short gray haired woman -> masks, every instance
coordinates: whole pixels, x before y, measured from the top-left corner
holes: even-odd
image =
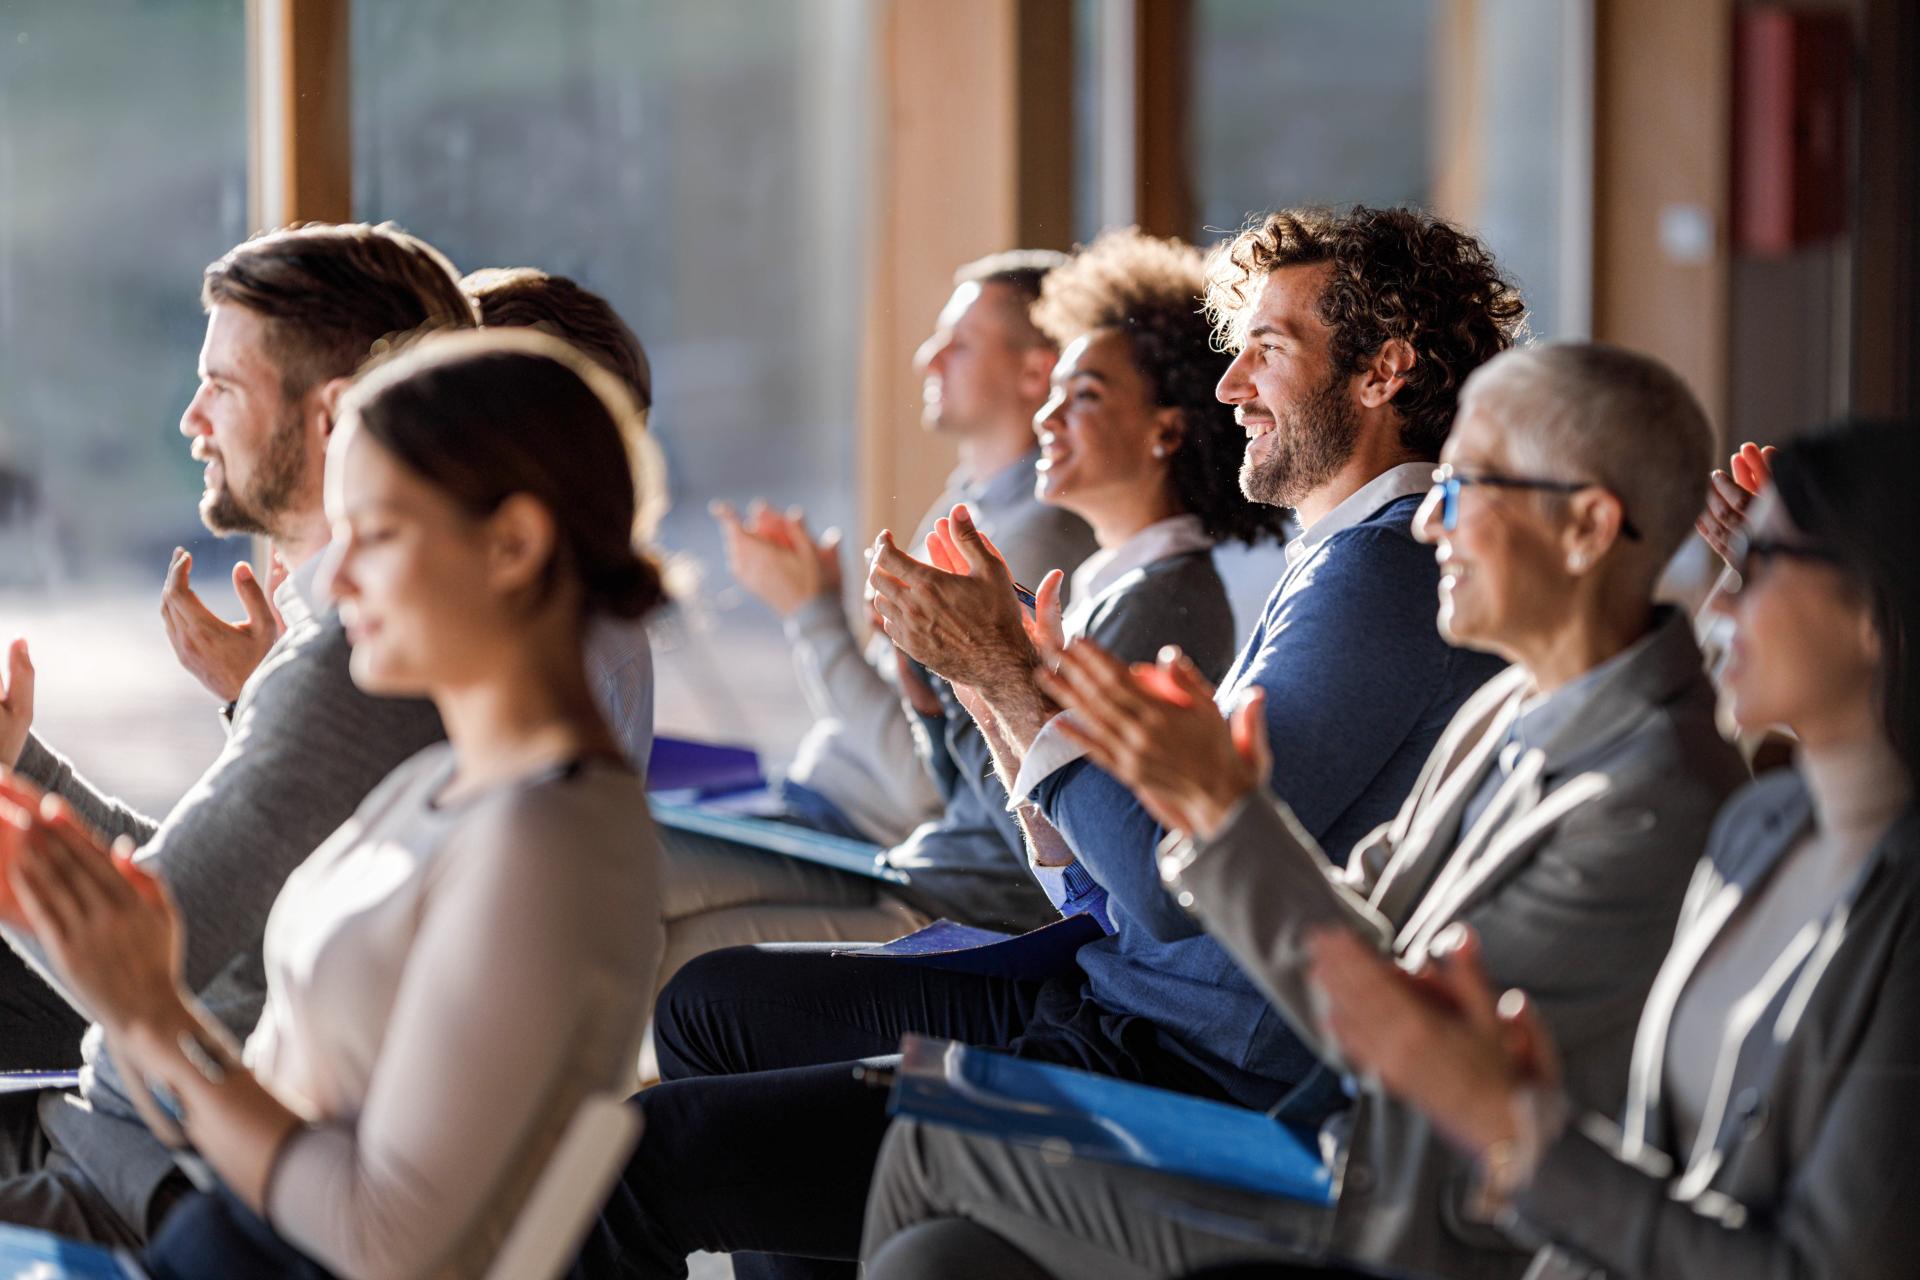
[[[1416,963],[1468,923],[1481,932],[1489,967],[1507,982],[1528,982],[1567,1047],[1567,1089],[1601,1108],[1622,1100],[1634,1024],[1672,934],[1692,866],[1720,804],[1746,777],[1737,755],[1714,731],[1714,696],[1687,618],[1653,603],[1654,583],[1702,504],[1713,441],[1702,411],[1675,374],[1650,358],[1603,345],[1569,344],[1519,350],[1494,358],[1465,383],[1459,415],[1415,530],[1442,563],[1438,624],[1455,644],[1504,655],[1516,664],[1473,696],[1448,728],[1398,816],[1334,866],[1263,783],[1264,710],[1254,701],[1224,720],[1192,666],[1176,656],[1147,671],[1130,670],[1087,645],[1070,648],[1048,690],[1073,711],[1076,737],[1167,827],[1187,833],[1161,864],[1170,888],[1262,986],[1303,1043],[1331,1060],[1304,976],[1304,936],[1330,925],[1369,950]],[[868,1217],[874,1276],[942,1276],[954,1228],[929,1233],[936,1257],[888,1237],[926,1218],[973,1217],[1057,1276],[1171,1274],[1248,1255],[1248,1238],[1276,1240],[1258,1253],[1310,1269],[1328,1255],[1445,1276],[1518,1277],[1529,1252],[1473,1213],[1467,1167],[1412,1109],[1363,1084],[1351,1121],[1327,1132],[1341,1145],[1346,1188],[1330,1220],[1250,1194],[1176,1184],[1160,1174],[954,1148],[994,1145],[943,1130],[897,1125],[884,1152]],[[1200,1204],[1206,1212],[1138,1223],[1141,1202]],[[1081,1237],[1069,1246],[1045,1219],[1063,1204]],[[981,1185],[1011,1161],[1021,1172],[1001,1185]]]

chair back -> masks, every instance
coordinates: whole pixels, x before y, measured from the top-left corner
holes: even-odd
[[[640,1113],[615,1094],[593,1094],[583,1101],[537,1181],[487,1272],[487,1280],[556,1280],[576,1257],[589,1225],[638,1142],[641,1128]]]

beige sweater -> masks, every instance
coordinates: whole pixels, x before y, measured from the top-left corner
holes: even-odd
[[[444,807],[433,802],[454,769],[452,750],[443,744],[419,753],[369,796],[354,818],[292,875],[274,907],[265,936],[268,1000],[245,1057],[258,1077],[309,1120],[280,1151],[267,1194],[267,1217],[286,1239],[342,1277],[468,1276],[482,1273],[574,1109],[587,1092],[619,1088],[627,1078],[647,1013],[662,944],[657,905],[657,847],[640,781],[620,767],[594,761],[499,787]]]

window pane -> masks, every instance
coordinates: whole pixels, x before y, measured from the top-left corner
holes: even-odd
[[[1432,85],[1431,49],[1436,5],[1430,0],[1200,0],[1194,7],[1195,69],[1191,123],[1198,235],[1202,228],[1236,229],[1250,214],[1294,204],[1425,203],[1430,189],[1430,142],[1426,120]]]
[[[1578,337],[1587,331],[1588,319],[1565,312],[1569,282],[1562,279],[1562,245],[1569,193],[1562,180],[1571,147],[1582,160],[1585,152],[1568,134],[1572,127],[1564,94],[1565,59],[1560,55],[1571,35],[1573,5],[1566,0],[1482,0],[1477,33],[1483,103],[1479,121],[1483,161],[1478,226],[1522,288],[1530,309],[1530,324],[1537,338]]]
[[[574,277],[613,302],[647,345],[655,370],[654,430],[669,459],[675,503],[659,541],[705,570],[703,591],[658,633],[661,727],[752,738],[777,753],[806,727],[779,630],[769,613],[731,587],[705,505],[712,498],[803,503],[817,522],[855,529],[854,461],[859,307],[862,302],[869,0],[711,0],[695,5],[605,0],[529,5],[520,0],[357,0],[353,14],[355,205],[358,217],[393,219],[441,247],[462,269],[527,264]]]
[[[1194,72],[1190,122],[1197,237],[1209,241],[1255,212],[1291,204],[1434,204],[1443,176],[1477,231],[1523,288],[1536,337],[1569,336],[1584,330],[1576,284],[1563,278],[1568,259],[1569,199],[1579,199],[1578,169],[1589,160],[1568,105],[1570,50],[1588,38],[1575,23],[1581,0],[1486,0],[1452,6],[1440,0],[1198,0],[1194,8]],[[1448,103],[1438,69],[1443,56],[1456,59],[1471,101]],[[1442,138],[1448,120],[1457,125],[1457,136]]]
[[[221,738],[210,698],[178,670],[153,607],[172,546],[196,548],[196,579],[213,607],[237,617],[226,572],[245,542],[219,547],[197,522],[198,471],[176,426],[193,389],[203,322],[197,298],[201,269],[246,233],[245,15],[242,0],[171,0],[166,4],[15,0],[0,11],[0,437],[0,591],[7,632],[29,637],[39,672],[38,728],[100,782],[147,808],[164,809],[209,761]]]

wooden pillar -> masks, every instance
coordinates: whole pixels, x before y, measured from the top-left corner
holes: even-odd
[[[1605,0],[1597,8],[1596,38],[1594,334],[1597,338],[1645,351],[1668,362],[1685,377],[1718,428],[1725,431],[1728,396],[1730,263],[1727,234],[1730,178],[1730,0]]]
[[[1136,124],[1137,154],[1135,207],[1139,226],[1153,234],[1191,239],[1199,234],[1192,177],[1190,126],[1194,48],[1192,0],[1136,0]]]
[[[1859,180],[1854,193],[1853,338],[1852,399],[1854,410],[1870,416],[1920,416],[1920,243],[1920,164],[1920,84],[1913,71],[1920,63],[1920,15],[1909,0],[1864,0],[1861,6],[1862,78],[1859,117]]]
[[[249,171],[250,221],[256,230],[304,221],[346,221],[352,217],[349,0],[247,0],[250,165]]]
[[[1016,217],[1020,247],[1066,249],[1072,246],[1074,215],[1074,13],[1071,0],[1018,0],[1015,56],[1017,92]]]
[[[908,529],[937,494],[954,461],[952,448],[920,427],[921,384],[911,362],[951,290],[954,268],[984,254],[1017,247],[1069,248],[1073,210],[1071,0],[890,0],[883,12],[876,45],[878,110],[865,338],[862,350],[860,484],[866,538],[881,526]]]
[[[1432,205],[1435,212],[1462,225],[1475,226],[1480,221],[1484,183],[1484,123],[1482,118],[1481,19],[1479,0],[1446,0],[1439,11],[1433,55],[1434,104],[1429,123],[1432,151]]]

